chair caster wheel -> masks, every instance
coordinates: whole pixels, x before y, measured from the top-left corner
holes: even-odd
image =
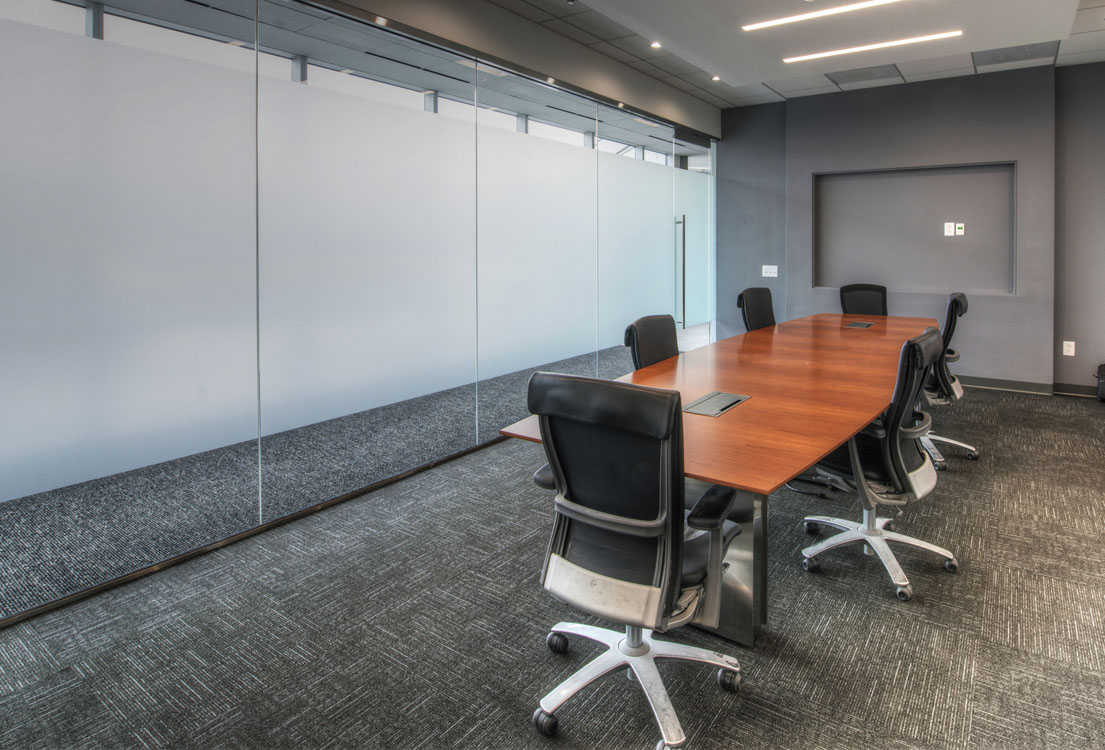
[[[944,471],[948,468],[946,462],[934,462],[934,469],[937,471]]]
[[[810,521],[804,521],[804,529],[805,533],[811,535],[817,535],[820,531],[820,526],[818,523]]]
[[[811,573],[820,570],[821,565],[819,559],[810,557],[811,558],[804,558],[802,562],[802,566],[804,570]]]
[[[555,715],[547,713],[540,708],[533,713],[533,722],[536,729],[542,734],[550,737],[555,735],[558,727],[558,721]]]
[[[668,744],[662,739],[658,741],[656,746],[656,750],[682,750],[685,746],[685,744],[676,745]]]
[[[549,649],[556,653],[565,653],[569,647],[569,642],[566,636],[557,632],[550,632],[546,638],[546,644]]]
[[[979,456],[979,452],[971,451],[966,454],[966,458],[973,461],[978,460]]]
[[[958,562],[953,558],[944,561],[944,567],[948,572],[955,573],[959,570]]]
[[[899,600],[904,601],[910,601],[913,593],[911,585],[907,584],[906,586],[898,586],[896,590],[896,595]]]
[[[717,675],[717,680],[720,686],[727,691],[732,692],[738,692],[742,681],[742,675],[738,672],[726,669],[719,669]]]

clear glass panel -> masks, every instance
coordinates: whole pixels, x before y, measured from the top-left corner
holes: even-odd
[[[138,23],[107,14],[102,39],[0,19],[0,65],[19,74],[0,76],[5,113],[0,120],[0,223],[4,228],[4,249],[0,257],[0,348],[6,356],[0,386],[0,619],[243,532],[258,523],[257,402],[255,349],[254,70],[223,66],[216,59],[226,44],[200,45],[188,56],[124,42]],[[169,46],[190,34],[149,27],[136,30]],[[42,0],[42,17],[72,14]],[[226,16],[205,7],[197,16]]]
[[[714,225],[713,206],[714,178],[711,167],[711,154],[709,149],[677,141],[675,145],[675,153],[679,168],[673,170],[674,176],[675,214],[681,223],[678,227],[677,249],[681,259],[677,269],[677,302],[681,313],[685,315],[683,327],[692,334],[685,337],[695,345],[709,344],[709,325],[713,317],[715,285],[713,281],[714,245]]]
[[[640,317],[652,314],[677,314],[674,307],[676,226],[673,210],[673,169],[643,159],[645,148],[671,153],[673,128],[619,108],[603,106],[599,110],[598,134],[600,142],[622,144],[624,148],[598,152],[599,280],[599,368],[604,377],[615,377],[632,370],[632,363],[623,344],[625,326]]]
[[[371,24],[355,22],[314,7],[261,2],[261,47],[291,55],[284,80],[261,78],[259,108],[259,257],[260,383],[264,518],[266,522],[360,489],[475,445],[475,146],[475,63],[451,52],[415,42]],[[423,94],[422,109],[334,87],[332,78],[317,87],[310,76],[315,66],[339,67],[352,75]],[[312,51],[306,61],[293,55],[303,48]]]
[[[499,429],[527,415],[526,386],[530,374],[538,368],[591,376],[595,375],[596,287],[596,159],[594,150],[583,145],[593,139],[596,106],[592,101],[481,63],[478,96],[481,105],[522,116],[522,130],[528,130],[532,117],[577,136],[579,145],[548,138],[523,132],[510,132],[481,124],[478,129],[478,294],[479,436],[482,442],[495,437]]]

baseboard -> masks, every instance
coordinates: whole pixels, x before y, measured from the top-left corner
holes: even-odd
[[[1098,397],[1098,386],[1061,383],[1054,383],[1053,388],[1053,392],[1057,394],[1090,397]]]
[[[1036,394],[1050,395],[1054,392],[1052,384],[1008,380],[959,375],[958,378],[963,385],[973,387],[1022,392]]]

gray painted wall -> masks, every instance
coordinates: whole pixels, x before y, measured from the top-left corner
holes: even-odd
[[[1058,68],[1056,72],[1056,216],[1055,381],[1059,384],[1071,384],[1085,389],[1097,385],[1092,374],[1105,359],[1105,63]],[[1076,357],[1066,357],[1061,355],[1062,340],[1076,341]]]
[[[723,139],[718,144],[717,167],[717,276],[718,280],[717,313],[718,339],[745,332],[741,314],[736,305],[737,294],[745,287],[762,286],[771,289],[776,320],[785,320],[785,293],[782,276],[785,259],[785,143],[786,103],[724,110],[722,114]],[[781,278],[761,278],[761,264],[779,265]]]
[[[814,251],[814,285],[838,288],[859,278],[897,290],[947,293],[948,267],[956,269],[958,290],[967,293],[1011,293],[1014,289],[1014,248],[1013,244],[1015,165],[1005,164],[860,172],[816,176],[814,188],[816,207]],[[944,224],[964,221],[965,235],[945,237]]]
[[[757,207],[760,212],[784,211],[786,259],[776,283],[785,286],[785,319],[839,309],[838,289],[813,287],[813,174],[996,162],[1017,164],[1016,294],[971,295],[970,311],[957,330],[957,347],[964,355],[956,370],[965,375],[1052,386],[1053,363],[1055,183],[1054,68],[1035,68],[793,99],[785,103],[785,115],[773,115],[773,122],[784,121],[785,189],[775,208]],[[778,159],[763,158],[754,163],[755,170],[744,170],[729,161],[760,148],[778,154],[777,135],[753,126],[771,115],[743,110],[723,112],[723,140],[719,149],[718,213],[719,319],[725,302],[744,286],[763,285],[758,266],[779,259],[777,236],[756,220],[749,231],[726,231],[725,213],[744,214],[746,194],[778,193]],[[889,302],[891,314],[943,317],[945,293],[892,291]],[[957,289],[957,269],[946,269],[946,290]]]

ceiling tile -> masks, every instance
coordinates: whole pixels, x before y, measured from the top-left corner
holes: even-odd
[[[840,90],[835,86],[821,87],[794,91],[790,91],[785,94],[786,98],[790,99],[828,93],[835,93]]]
[[[972,57],[976,68],[980,70],[984,67],[1016,62],[1045,59],[1053,60],[1058,51],[1059,42],[1055,41],[1002,48],[973,52]]]
[[[704,89],[708,90],[716,84],[712,80],[712,75],[708,73],[696,70],[692,72],[680,75],[680,77]]]
[[[976,66],[977,72],[981,74],[1016,69],[1052,65],[1055,58],[1040,58],[1040,59],[1016,61],[1004,62],[991,65],[980,65]]]
[[[665,83],[685,91],[690,91],[699,89],[700,87],[695,84],[680,77],[675,76],[671,77],[667,77],[660,79]]]
[[[821,88],[832,84],[830,80],[820,74],[810,76],[806,76],[765,83],[773,91],[789,96],[789,92],[817,88]],[[834,84],[832,90],[837,90]]]
[[[1105,61],[1105,50],[1096,50],[1069,54],[1069,55],[1060,54],[1056,61],[1056,65],[1060,66],[1101,62]]]
[[[1080,10],[1099,7],[1105,7],[1105,0],[1080,0],[1078,7]]]
[[[595,11],[591,10],[566,17],[566,21],[604,40],[619,38],[633,35],[634,31]]]
[[[569,4],[563,0],[524,0],[529,4],[545,12],[554,17],[560,18],[580,13],[589,9],[583,4],[579,3]]]
[[[1093,51],[1105,49],[1105,31],[1097,31],[1071,35],[1071,37],[1061,42],[1060,47],[1060,54],[1066,55],[1074,53]]]
[[[920,73],[908,74],[904,76],[907,82],[915,82],[968,75],[973,75],[975,72],[973,66],[955,69]]]
[[[610,43],[643,59],[648,59],[654,57],[671,54],[667,50],[651,48],[651,41],[640,35],[633,35],[612,40],[610,40]]]
[[[635,55],[611,44],[605,41],[590,45],[590,48],[621,62],[631,62],[640,59]]]
[[[567,20],[561,19],[555,19],[541,24],[541,25],[579,43],[590,45],[601,41],[598,37],[571,24]]]
[[[673,55],[666,55],[653,58],[649,60],[652,64],[661,69],[668,75],[680,75],[695,72],[699,70],[696,66],[680,58]]]
[[[734,106],[742,107],[745,106],[752,106],[760,104],[771,103],[785,101],[784,97],[774,94],[742,98],[733,101]]]
[[[1071,30],[1072,34],[1081,33],[1091,31],[1105,30],[1105,6],[1081,10],[1076,13],[1075,21]]]
[[[908,79],[911,75],[932,73],[942,71],[969,68],[973,69],[973,60],[969,53],[937,57],[914,61],[897,63],[898,70]]]
[[[662,78],[667,77],[669,73],[654,65],[647,61],[638,60],[633,62],[628,63],[629,66],[654,78]]]
[[[493,4],[504,8],[535,22],[539,23],[544,21],[551,20],[554,16],[524,0],[487,0]]]
[[[827,73],[825,75],[831,80],[839,85],[876,81],[895,79],[900,80],[901,76],[896,66],[892,64],[887,64]]]
[[[873,80],[859,81],[838,84],[841,90],[845,91],[885,86],[901,84],[905,82],[901,75],[893,78],[877,79]]]

